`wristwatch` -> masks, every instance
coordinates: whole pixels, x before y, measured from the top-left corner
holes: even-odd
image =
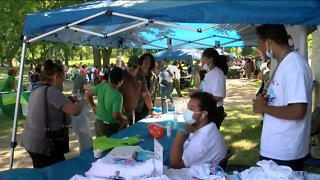
[[[150,111],[148,112],[153,112],[154,110],[154,108],[152,108],[148,110]]]

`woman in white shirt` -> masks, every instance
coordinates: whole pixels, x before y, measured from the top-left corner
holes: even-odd
[[[213,122],[216,117],[216,102],[211,94],[204,92],[196,92],[190,95],[190,99],[187,105],[187,109],[184,113],[184,117],[186,124],[182,127],[178,129],[176,136],[171,148],[170,155],[170,168],[179,168],[190,167],[193,165],[198,165],[206,163],[210,163],[219,164],[226,156],[226,146],[223,138],[216,126]],[[186,138],[189,134],[190,132],[190,135],[187,140]]]
[[[226,80],[225,75],[227,74],[228,70],[227,57],[219,54],[214,48],[207,48],[209,49],[205,49],[202,55],[202,62],[206,62],[207,66],[209,70],[206,74],[204,80],[202,81],[203,85],[203,91],[212,94],[214,98],[217,102],[217,111],[216,113],[217,117],[215,123],[218,129],[220,129],[220,126],[222,122],[226,115],[223,105],[223,99],[225,98],[226,94]]]

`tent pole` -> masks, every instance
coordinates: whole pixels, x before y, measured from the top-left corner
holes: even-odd
[[[14,157],[14,148],[15,148],[17,144],[16,137],[17,126],[19,114],[19,109],[21,94],[22,85],[24,69],[24,65],[26,50],[27,46],[26,41],[27,37],[25,36],[24,35],[23,41],[21,57],[20,62],[19,78],[18,83],[18,89],[16,99],[15,109],[13,125],[12,137],[10,146],[11,150],[10,156],[9,169],[12,169]]]
[[[294,48],[298,50],[298,51],[301,55],[302,56],[308,60],[307,43],[307,39],[308,33],[307,35],[307,30],[306,26],[299,25],[295,25],[293,26],[287,27],[286,29],[289,35],[291,35],[294,43]]]

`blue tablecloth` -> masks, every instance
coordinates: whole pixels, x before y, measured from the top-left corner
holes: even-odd
[[[21,168],[0,172],[0,180],[21,180],[30,179],[34,180],[51,179],[57,179],[61,180],[68,179],[72,177],[76,174],[84,175],[84,173],[90,169],[92,163],[97,160],[93,156],[92,147],[82,153],[78,156],[58,163],[42,169]],[[146,128],[149,123],[139,122],[123,130],[112,136],[112,137],[116,138],[120,138],[138,135],[143,141],[137,145],[141,146],[144,149],[153,150],[153,139]],[[167,137],[159,138],[158,141],[163,145],[164,149],[164,164],[168,166],[170,148],[176,133],[173,129],[172,137]],[[165,125],[168,121],[161,121],[163,122],[158,122],[158,124]],[[107,155],[106,151],[103,155]]]

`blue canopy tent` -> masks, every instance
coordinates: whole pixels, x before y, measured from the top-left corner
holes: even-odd
[[[203,52],[202,50],[192,49],[179,49],[173,50],[170,49],[166,50],[160,51],[155,54],[154,55],[155,59],[159,61],[166,59],[171,60],[190,60],[201,59],[202,52]]]
[[[196,48],[211,47],[217,44],[221,46],[252,46],[256,45],[255,25],[270,23],[290,25],[298,25],[313,26],[320,25],[320,2],[316,0],[303,1],[303,0],[292,1],[288,0],[280,1],[256,1],[234,0],[204,1],[165,1],[160,0],[140,1],[95,1],[75,6],[68,7],[42,12],[27,15],[25,21],[23,32],[24,38],[22,49],[20,68],[20,76],[18,86],[18,92],[21,92],[22,77],[27,44],[40,40],[55,42],[62,42],[79,45],[89,45],[106,47],[129,48],[161,49],[168,48]],[[16,143],[16,134],[20,93],[18,93],[16,103],[11,146],[10,169],[12,168],[13,158],[13,154]],[[186,32],[184,33],[180,32],[176,29]]]

